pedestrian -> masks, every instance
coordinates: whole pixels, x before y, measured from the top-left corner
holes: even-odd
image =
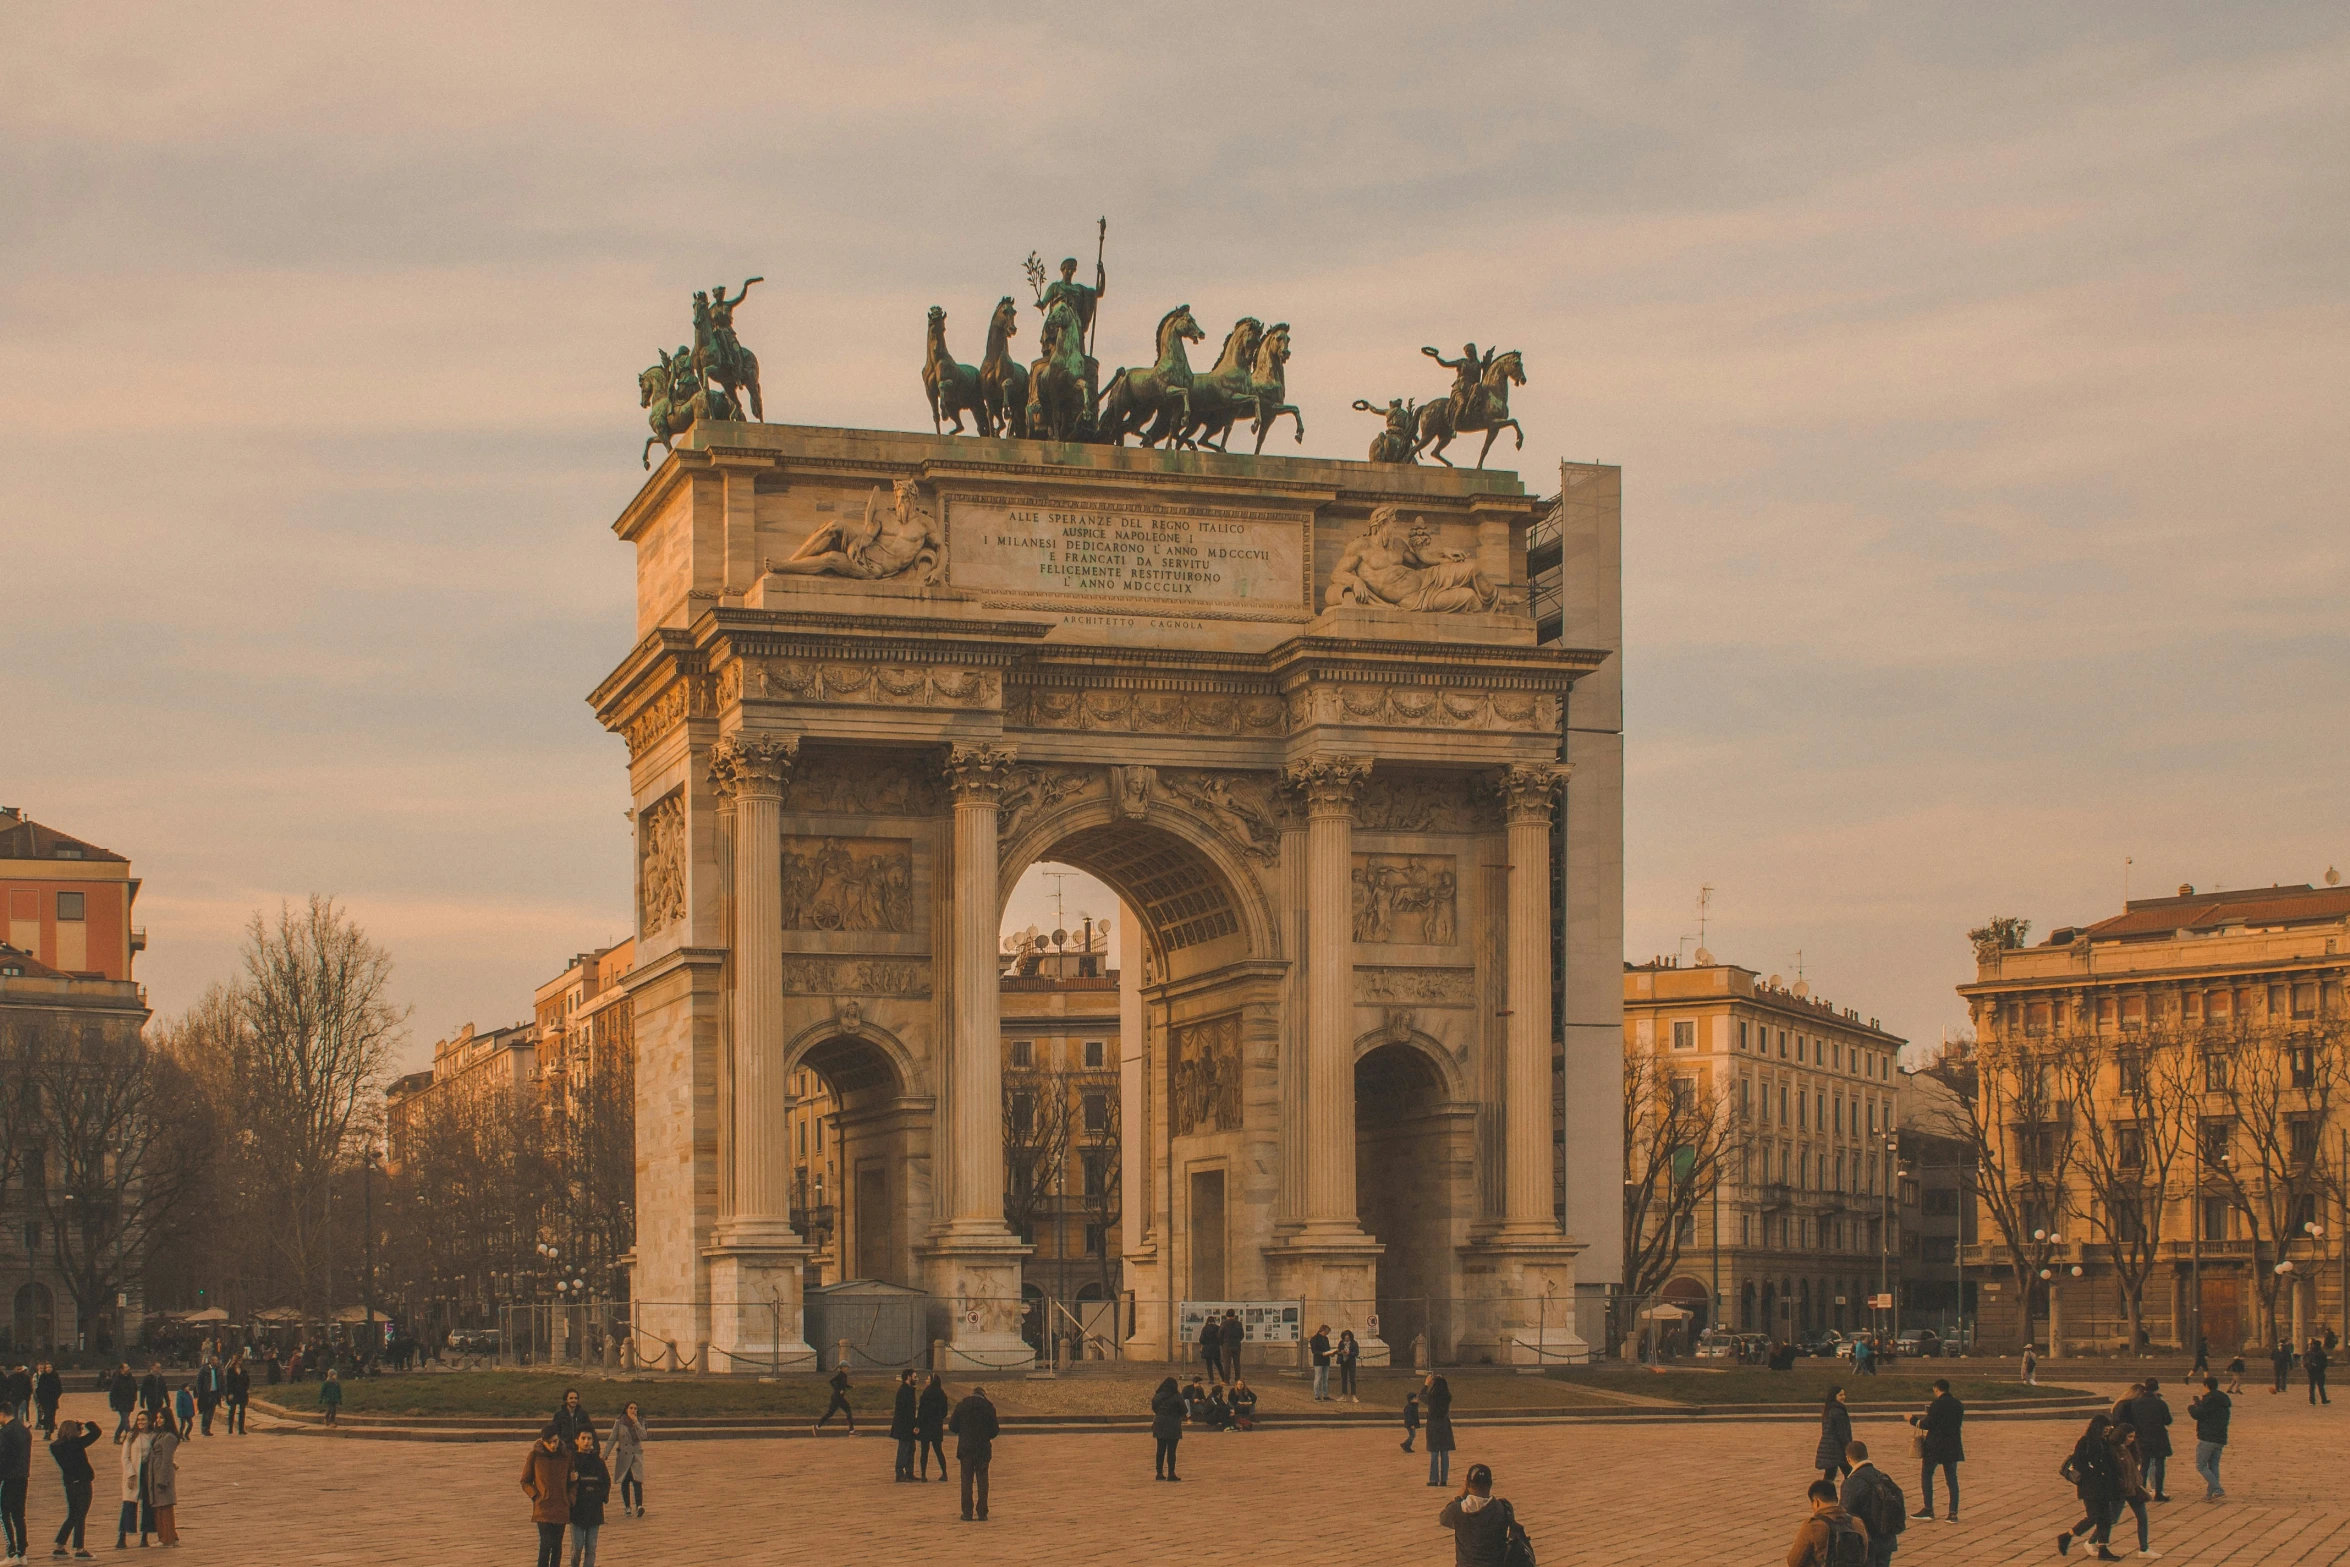
[[[1949,1500],[1948,1521],[1958,1522],[1960,1495],[1957,1466],[1965,1460],[1963,1440],[1964,1405],[1952,1395],[1948,1379],[1936,1379],[1932,1385],[1935,1395],[1925,1411],[1909,1420],[1918,1431],[1918,1452],[1921,1463],[1921,1505],[1913,1517],[1930,1521],[1934,1515],[1934,1471],[1938,1465],[1944,1474]]]
[[[1421,1426],[1421,1408],[1418,1388],[1414,1388],[1407,1391],[1402,1414],[1402,1421],[1406,1436],[1400,1446],[1403,1452],[1409,1453],[1414,1451],[1414,1443]]]
[[[1222,1373],[1221,1362],[1222,1330],[1220,1319],[1211,1311],[1206,1318],[1196,1341],[1204,1376],[1211,1380],[1220,1379]]]
[[[1854,1340],[1853,1361],[1856,1375],[1870,1375],[1874,1372],[1872,1348],[1868,1339],[1864,1336]]]
[[[2143,1391],[2143,1382],[2133,1382],[2115,1402],[2109,1412],[2115,1425],[2126,1430],[2133,1422],[2131,1410],[2135,1400]]]
[[[983,1386],[976,1385],[950,1416],[949,1430],[957,1436],[963,1521],[987,1521],[992,1445],[1000,1430],[996,1410],[987,1397]]]
[[[4,1534],[7,1561],[22,1563],[29,1549],[26,1519],[26,1505],[30,1474],[31,1432],[28,1423],[18,1415],[14,1403],[0,1403],[0,1534]]]
[[[2209,1369],[2209,1355],[2210,1349],[2208,1337],[2198,1333],[2195,1358],[2191,1370],[2191,1376],[2206,1374]]]
[[[2087,1536],[2095,1546],[2096,1560],[2118,1560],[2109,1547],[2111,1525],[2118,1513],[2123,1491],[2121,1472],[2112,1441],[2107,1437],[2112,1425],[2111,1416],[2102,1413],[2092,1416],[2059,1473],[2072,1483],[2083,1508],[2083,1518],[2056,1537],[2058,1553],[2067,1554],[2075,1537]]]
[[[279,1349],[273,1344],[268,1348],[265,1360],[265,1385],[272,1386],[280,1385],[284,1376],[283,1362]]]
[[[1869,1549],[1869,1567],[1887,1567],[1898,1545],[1898,1536],[1906,1528],[1906,1499],[1896,1482],[1870,1461],[1866,1443],[1856,1440],[1848,1444],[1845,1455],[1849,1463],[1849,1473],[1839,1493],[1839,1504],[1866,1527]]]
[[[44,1436],[53,1436],[56,1428],[57,1412],[62,1395],[62,1380],[52,1363],[42,1362],[36,1375],[34,1397],[40,1426]]]
[[[1840,1504],[1837,1486],[1830,1480],[1814,1480],[1806,1491],[1811,1511],[1797,1531],[1786,1558],[1787,1567],[1865,1567],[1869,1559],[1869,1538],[1864,1527]]]
[[[339,1411],[343,1400],[343,1388],[336,1370],[330,1365],[320,1386],[319,1393],[319,1406],[323,1412],[325,1425],[332,1427],[338,1424]]]
[[[527,1453],[520,1483],[531,1504],[531,1517],[539,1536],[537,1567],[563,1567],[562,1547],[570,1516],[570,1483],[574,1454],[565,1445],[557,1426],[549,1421]]]
[[[1829,1389],[1822,1408],[1819,1435],[1815,1448],[1814,1467],[1820,1469],[1822,1478],[1833,1483],[1852,1472],[1844,1451],[1853,1439],[1852,1421],[1842,1388],[1836,1386]]]
[[[618,1492],[624,1516],[632,1512],[640,1519],[644,1514],[644,1465],[643,1448],[646,1432],[638,1404],[630,1400],[613,1423],[605,1456],[610,1477]]]
[[[194,1433],[198,1405],[192,1383],[184,1382],[175,1396],[174,1409],[176,1420],[175,1433],[184,1439]]]
[[[113,1440],[118,1444],[124,1442],[129,1432],[133,1414],[137,1407],[137,1385],[127,1362],[122,1362],[108,1384],[108,1404],[118,1418]]]
[[[1455,1447],[1454,1434],[1450,1416],[1452,1397],[1447,1380],[1440,1374],[1431,1372],[1423,1385],[1423,1407],[1425,1418],[1426,1448],[1429,1458],[1429,1487],[1448,1486],[1451,1458]]]
[[[142,1549],[149,1543],[147,1537],[154,1532],[154,1521],[146,1484],[148,1455],[152,1445],[151,1417],[141,1410],[133,1416],[121,1445],[121,1512],[118,1527],[117,1549],[125,1548],[128,1535],[136,1530]]]
[[[571,1559],[572,1567],[595,1567],[598,1539],[611,1489],[610,1472],[599,1453],[597,1437],[592,1430],[582,1430],[574,1445],[571,1474],[569,1480],[569,1519],[573,1542]]]
[[[1164,1378],[1152,1395],[1150,1405],[1154,1443],[1154,1481],[1180,1481],[1177,1471],[1177,1452],[1183,1433],[1185,1414],[1184,1402],[1175,1378],[1170,1376]]]
[[[919,1391],[915,1384],[917,1374],[911,1369],[903,1369],[894,1396],[890,1435],[897,1443],[893,1482],[913,1482],[915,1453],[918,1436],[918,1415]]]
[[[1221,1358],[1226,1380],[1236,1379],[1239,1374],[1246,1334],[1237,1309],[1227,1308],[1219,1330]]]
[[[2131,1402],[2129,1422],[2143,1469],[2143,1476],[2153,1501],[2161,1503],[2171,1500],[2165,1492],[2167,1460],[2174,1450],[2168,1432],[2174,1415],[2161,1393],[2159,1378],[2148,1378],[2137,1396]]]
[[[63,1555],[69,1544],[77,1558],[91,1559],[85,1540],[87,1514],[92,1504],[94,1473],[87,1451],[104,1433],[100,1423],[66,1420],[50,1446],[51,1455],[60,1471],[67,1516],[57,1533],[53,1555]]]
[[[2205,1393],[2188,1404],[2188,1416],[2195,1423],[2197,1440],[2195,1466],[2207,1485],[2206,1501],[2222,1501],[2226,1494],[2220,1478],[2220,1463],[2227,1443],[2232,1405],[2229,1396],[2219,1390],[2217,1379],[2207,1375],[2204,1380]]]
[[[169,1424],[171,1400],[167,1382],[158,1362],[151,1362],[150,1371],[140,1379],[138,1386],[138,1407],[150,1416],[149,1426],[152,1431]]]
[[[566,1389],[551,1421],[557,1432],[564,1450],[569,1453],[575,1446],[578,1435],[584,1431],[591,1433],[595,1431],[592,1416],[585,1408],[582,1396],[577,1388]]]
[[[2321,1338],[2311,1337],[2303,1354],[2303,1365],[2310,1403],[2331,1405],[2325,1378],[2331,1360]]]
[[[1328,1401],[1330,1366],[1333,1350],[1328,1324],[1320,1324],[1309,1340],[1309,1349],[1313,1371],[1313,1401]]]
[[[2121,1501],[2113,1511],[2114,1522],[2119,1522],[2121,1506],[2127,1506],[2134,1515],[2138,1534],[2139,1556],[2150,1559],[2159,1558],[2160,1554],[2150,1549],[2150,1521],[2147,1505],[2151,1495],[2145,1481],[2144,1459],[2134,1428],[2116,1423],[2107,1433],[2114,1444],[2121,1481]]]
[[[1244,1432],[1253,1430],[1256,1422],[1257,1395],[1244,1378],[1236,1378],[1228,1400],[1236,1429]]]
[[[2244,1392],[2243,1379],[2247,1366],[2245,1357],[2240,1350],[2231,1359],[2227,1368],[2229,1384],[2226,1390],[2230,1395],[2240,1395]]]
[[[940,1471],[938,1483],[945,1483],[950,1479],[948,1463],[943,1451],[943,1438],[949,1414],[950,1401],[941,1376],[933,1371],[926,1381],[918,1405],[918,1480],[926,1480],[930,1459],[935,1454]]]
[[[246,1418],[252,1378],[244,1356],[240,1353],[232,1358],[223,1376],[223,1391],[226,1405],[227,1429],[231,1434],[246,1435]]]
[[[176,1527],[176,1453],[184,1437],[167,1424],[153,1434],[146,1467],[146,1490],[158,1543],[168,1548],[180,1543]]]
[[[222,1400],[224,1388],[223,1373],[218,1361],[208,1358],[198,1370],[194,1388],[196,1410],[200,1419],[202,1435],[208,1438],[211,1434],[214,1415]]]
[[[1341,1331],[1334,1355],[1340,1378],[1341,1397],[1347,1401],[1359,1403],[1360,1399],[1357,1393],[1357,1368],[1361,1354],[1360,1345],[1351,1329]]]
[[[2294,1358],[2293,1352],[2286,1340],[2281,1337],[2275,1342],[2271,1352],[2273,1378],[2271,1391],[2272,1395],[2284,1393],[2287,1389]]]
[[[6,1400],[13,1408],[18,1422],[26,1425],[29,1438],[34,1380],[29,1366],[20,1364],[9,1371],[6,1380]]]
[[[1463,1492],[1451,1500],[1439,1514],[1438,1524],[1454,1533],[1456,1567],[1503,1567],[1509,1561],[1513,1536],[1522,1536],[1511,1502],[1493,1495],[1494,1477],[1490,1466],[1481,1462],[1471,1465],[1466,1472]]]
[[[846,1365],[838,1365],[829,1381],[830,1399],[822,1417],[811,1426],[812,1431],[820,1431],[836,1413],[846,1416],[848,1435],[856,1435],[855,1415],[847,1397],[852,1384]]]
[[[2036,1370],[2038,1357],[2035,1344],[2027,1343],[2023,1350],[2021,1360],[2021,1379],[2025,1385],[2036,1385]]]

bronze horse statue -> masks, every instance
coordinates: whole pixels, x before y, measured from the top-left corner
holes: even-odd
[[[1483,369],[1467,410],[1457,416],[1452,398],[1436,400],[1419,409],[1417,436],[1412,450],[1415,458],[1423,448],[1439,462],[1453,466],[1443,455],[1444,448],[1456,435],[1481,430],[1487,432],[1476,467],[1480,469],[1502,427],[1515,431],[1517,449],[1523,448],[1523,429],[1508,412],[1508,386],[1527,383],[1520,352],[1514,349],[1494,357]]]
[[[1002,296],[990,320],[986,354],[978,371],[984,412],[994,420],[996,428],[1014,438],[1028,437],[1028,399],[1029,371],[1010,354],[1009,340],[1017,334],[1018,311],[1012,295]]]
[[[729,417],[740,419],[746,396],[753,420],[763,419],[757,359],[750,349],[742,345],[732,329],[733,311],[747,296],[749,286],[764,279],[755,277],[748,279],[731,299],[722,284],[716,288],[715,299],[701,290],[693,294],[693,318],[695,342],[692,358],[692,369],[724,391],[726,402],[737,411]]]
[[[1174,416],[1166,430],[1154,430],[1142,439],[1147,447],[1166,434],[1173,434],[1175,446],[1195,446],[1180,433],[1191,423],[1190,397],[1194,379],[1183,344],[1204,340],[1205,335],[1186,304],[1173,308],[1162,318],[1157,330],[1157,362],[1151,369],[1120,368],[1103,394],[1099,423],[1101,440],[1120,446],[1128,433],[1140,435],[1156,420],[1172,411]]]
[[[1188,421],[1180,431],[1173,429],[1173,410],[1164,411],[1144,439],[1146,445],[1179,434],[1186,444],[1216,443],[1216,449],[1223,450],[1234,425],[1243,414],[1254,411],[1256,404],[1250,377],[1251,362],[1265,329],[1257,318],[1244,316],[1235,322],[1213,368],[1194,379],[1190,389]]]
[[[927,345],[922,377],[933,415],[934,431],[938,433],[941,419],[951,417],[954,429],[940,433],[964,433],[962,417],[965,412],[973,414],[980,435],[994,435],[994,426],[982,395],[979,369],[955,361],[945,342],[945,310],[933,304],[928,311]]]
[[[653,434],[644,442],[643,465],[649,471],[651,447],[657,442],[667,451],[673,451],[672,438],[687,431],[700,419],[731,420],[740,418],[740,410],[726,390],[705,385],[695,367],[693,351],[681,345],[674,355],[657,350],[659,363],[640,372],[640,406],[649,410],[648,418]]]
[[[1030,438],[1066,442],[1082,438],[1092,410],[1087,406],[1085,360],[1077,316],[1064,300],[1055,300],[1047,313],[1039,336],[1044,353],[1030,366],[1026,420]]]
[[[1254,426],[1255,452],[1261,455],[1263,443],[1274,421],[1283,414],[1291,415],[1296,425],[1295,439],[1301,445],[1303,440],[1302,414],[1296,406],[1285,401],[1285,365],[1291,354],[1289,325],[1283,321],[1268,329],[1257,350],[1251,372],[1251,392],[1256,412]]]

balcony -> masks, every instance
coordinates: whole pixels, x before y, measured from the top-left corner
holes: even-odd
[[[147,933],[144,927],[133,926],[129,932],[129,950],[133,953],[141,953],[147,950]]]
[[[1760,1211],[1764,1213],[1789,1211],[1793,1206],[1793,1190],[1787,1183],[1766,1183],[1755,1186],[1754,1190]]]

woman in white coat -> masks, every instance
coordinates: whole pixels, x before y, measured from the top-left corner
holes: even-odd
[[[147,1536],[154,1532],[155,1524],[147,1489],[148,1466],[154,1440],[149,1413],[142,1411],[134,1416],[127,1435],[121,1444],[122,1485],[121,1492],[122,1509],[118,1528],[117,1549],[125,1548],[130,1533],[138,1533],[142,1548],[148,1544]]]

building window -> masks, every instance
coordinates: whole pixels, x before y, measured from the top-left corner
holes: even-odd
[[[1783,1127],[1788,1121],[1788,1090],[1785,1085],[1781,1085],[1779,1091],[1779,1121]]]
[[[2138,1169],[2144,1166],[2146,1148],[2144,1131],[2137,1127],[2124,1127],[2117,1130],[2115,1150],[2117,1166],[2124,1169]]]
[[[1808,1109],[1807,1096],[1798,1093],[1796,1100],[1796,1122],[1798,1130],[1808,1130]]]
[[[1015,1135],[1024,1139],[1030,1135],[1034,1124],[1035,1101],[1033,1093],[1024,1089],[1013,1092],[1011,1103],[1011,1119]]]
[[[2119,1006],[2121,1027],[2125,1030],[2138,1030],[2144,1028],[2146,1021],[2146,999],[2142,995],[2121,997]]]
[[[1833,1102],[1833,1123],[1835,1132],[1841,1135],[1844,1130],[1844,1102],[1840,1096]]]
[[[1742,1019],[1738,1025],[1738,1048],[1742,1051],[1748,1050],[1750,1046],[1750,1023]]]
[[[1676,1051],[1687,1051],[1695,1049],[1695,1021],[1684,1020],[1672,1022],[1671,1048]]]
[[[1742,1120],[1750,1115],[1752,1107],[1751,1079],[1740,1078],[1740,1111]]]
[[[2316,1162],[2319,1143],[2319,1125],[2314,1119],[2298,1118],[2288,1123],[2288,1141],[2290,1158],[2294,1168],[2307,1169]]]
[[[2292,1016],[2297,1019],[2313,1018],[2317,1013],[2318,987],[2314,982],[2294,984],[2292,988]]]
[[[2314,1048],[2310,1046],[2300,1045],[2290,1048],[2289,1055],[2291,1085],[2297,1089],[2307,1089],[2313,1086],[2315,1074]]]
[[[1012,1057],[1011,1064],[1016,1068],[1028,1068],[1034,1065],[1034,1045],[1032,1040],[1014,1040],[1011,1044]]]
[[[1740,1218],[1740,1241],[1741,1245],[1751,1244],[1751,1216],[1742,1214]]]
[[[807,1123],[802,1122],[798,1129],[798,1154],[804,1158],[808,1151]]]
[[[1085,1236],[1084,1243],[1086,1255],[1097,1257],[1102,1255],[1105,1244],[1105,1233],[1104,1226],[1097,1224],[1088,1224],[1085,1228]]]
[[[1098,1136],[1106,1132],[1108,1124],[1107,1095],[1099,1093],[1084,1094],[1082,1101],[1083,1124],[1086,1133]]]
[[[1088,1150],[1083,1154],[1082,1168],[1083,1194],[1089,1198],[1098,1198],[1104,1195],[1107,1183],[1108,1159],[1106,1152],[1101,1150]]]
[[[1106,1041],[1090,1040],[1084,1043],[1084,1058],[1085,1066],[1090,1069],[1100,1069],[1104,1067],[1106,1056]]]
[[[2204,1072],[2204,1085],[2207,1092],[2226,1092],[2228,1085],[2228,1062],[2225,1055],[2217,1051],[2210,1051],[2205,1054],[2203,1062]]]
[[[1778,1030],[1778,1054],[1781,1059],[1786,1059],[1788,1055],[1788,1037],[1787,1030]]]
[[[2205,1239],[2223,1241],[2229,1238],[2231,1206],[2228,1199],[2223,1196],[2206,1196],[2202,1201],[2202,1234]]]
[[[85,920],[85,893],[77,892],[60,892],[56,894],[56,919],[65,922],[80,922]]]

